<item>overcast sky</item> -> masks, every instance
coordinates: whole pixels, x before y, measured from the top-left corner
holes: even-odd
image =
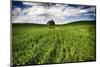
[[[66,4],[62,4],[46,3],[41,3],[29,2],[13,1],[12,4],[12,22],[15,23],[33,23],[42,24],[46,24],[48,21],[53,20],[54,20],[56,24],[63,24],[72,22],[76,21],[89,20],[95,20],[95,6],[84,5],[80,5]]]

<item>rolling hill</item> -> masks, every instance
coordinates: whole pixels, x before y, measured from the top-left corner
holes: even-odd
[[[96,22],[94,21],[77,21],[79,22],[75,22],[62,25],[55,25],[55,28],[53,29],[51,29],[47,26],[49,25],[34,24],[20,23],[12,23],[12,49],[13,65],[28,65],[35,64],[33,65],[40,64],[48,64],[61,63],[65,63],[80,62],[95,61],[96,59]]]

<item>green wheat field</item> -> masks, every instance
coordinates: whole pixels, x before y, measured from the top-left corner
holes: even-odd
[[[12,23],[12,59],[13,65],[27,65],[48,64],[52,64],[57,63],[55,64],[62,63],[67,63],[80,62],[95,61],[96,59],[96,22],[94,21],[78,21],[80,22],[75,22],[62,25],[55,25],[55,27],[53,28],[51,28],[47,25],[37,24],[19,23]]]

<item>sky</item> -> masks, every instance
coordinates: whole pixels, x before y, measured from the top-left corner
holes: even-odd
[[[32,2],[28,2],[22,1],[24,2],[20,1],[13,1],[12,4],[12,23],[30,23],[43,24],[47,24],[48,21],[53,20],[55,21],[55,24],[64,24],[73,22],[78,21],[83,21],[83,20],[87,21],[91,20],[95,20],[96,16],[96,7],[91,5],[92,6],[88,5],[84,5],[72,4],[62,4],[58,3],[60,4],[54,3],[44,3]]]

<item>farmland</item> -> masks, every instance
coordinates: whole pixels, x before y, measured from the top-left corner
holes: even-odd
[[[79,21],[81,22],[77,22],[61,25],[56,25],[54,29],[50,29],[47,25],[31,24],[21,23],[12,23],[12,61],[14,65],[18,65],[39,64],[46,64],[61,63],[65,63],[80,62],[91,61],[95,61],[96,59],[96,26],[95,21]]]

